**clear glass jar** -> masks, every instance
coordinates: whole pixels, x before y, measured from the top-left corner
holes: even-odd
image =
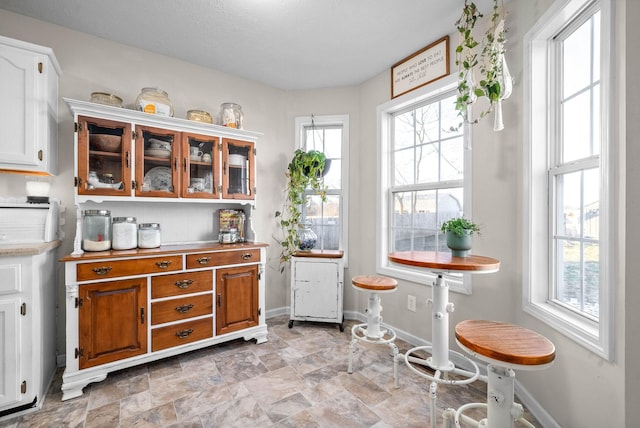
[[[88,251],[105,251],[111,249],[111,214],[109,210],[85,210],[83,212],[83,216],[82,237],[83,235],[82,246],[83,250]]]
[[[135,217],[114,217],[112,227],[112,248],[115,250],[123,250],[132,249],[137,247],[137,226]]]
[[[138,96],[135,103],[136,108],[140,111],[161,116],[173,117],[173,106],[166,92],[158,88],[152,87],[142,88],[141,92]]]
[[[138,248],[155,248],[160,247],[161,243],[161,233],[160,224],[156,223],[143,223],[138,226]]]
[[[244,114],[240,105],[235,103],[231,103],[221,103],[220,109],[218,117],[218,124],[224,126],[233,128],[242,129],[243,125]]]
[[[312,224],[309,220],[301,224],[298,225],[298,248],[302,251],[309,251],[314,248],[317,241],[317,235],[311,228]]]

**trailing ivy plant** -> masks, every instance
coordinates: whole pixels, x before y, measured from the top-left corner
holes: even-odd
[[[494,0],[494,5],[491,20],[492,25],[486,32],[481,43],[474,36],[474,28],[483,15],[478,9],[474,2],[465,1],[462,15],[456,23],[456,27],[460,37],[460,42],[456,49],[456,64],[458,68],[458,94],[455,107],[462,121],[455,129],[459,129],[464,123],[474,124],[493,111],[494,106],[504,96],[503,89],[503,62],[505,35],[503,16],[499,11],[498,0]],[[470,117],[469,106],[475,103],[477,99],[485,96],[489,105],[478,114],[476,118]]]
[[[276,211],[275,216],[282,231],[283,238],[277,242],[281,245],[280,264],[280,271],[284,271],[284,265],[298,249],[298,227],[302,220],[302,207],[307,204],[306,190],[310,189],[320,196],[322,201],[325,202],[327,189],[323,182],[323,176],[327,162],[325,154],[316,150],[306,151],[298,149],[289,163],[286,174],[287,184],[285,191],[285,200],[281,211]]]

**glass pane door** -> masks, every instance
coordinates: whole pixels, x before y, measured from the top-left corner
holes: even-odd
[[[179,182],[178,162],[179,156],[179,138],[180,132],[143,126],[137,126],[135,130],[136,140],[136,196],[155,197],[177,197]]]
[[[255,166],[254,143],[245,141],[227,139],[223,139],[223,198],[238,199],[255,199]]]
[[[218,138],[194,134],[183,133],[182,138],[182,172],[183,176],[181,188],[181,196],[191,198],[219,198],[219,193],[218,189],[219,185],[219,142]]]
[[[78,176],[76,180],[79,195],[131,196],[131,147],[132,137],[131,124],[101,119],[78,116]]]

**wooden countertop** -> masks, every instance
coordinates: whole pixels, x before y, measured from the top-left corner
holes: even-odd
[[[296,251],[293,255],[294,257],[319,258],[342,258],[345,252],[341,250],[315,250],[313,249],[308,251]]]
[[[476,255],[470,255],[466,257],[453,257],[451,253],[445,252],[417,251],[406,251],[402,252],[395,252],[388,255],[390,261],[401,264],[430,269],[436,271],[448,271],[478,273],[488,273],[497,271],[500,266],[500,261],[496,259],[488,257]]]
[[[185,253],[238,250],[259,248],[269,246],[265,243],[255,242],[251,242],[228,244],[223,244],[216,242],[211,242],[207,243],[181,244],[163,245],[157,248],[147,249],[136,248],[129,250],[113,250],[97,252],[90,252],[86,251],[81,255],[67,255],[59,260],[63,262],[78,261],[123,257],[144,256],[150,256],[164,254]]]
[[[61,246],[61,241],[59,240],[54,241],[43,243],[12,244],[0,244],[0,256],[28,256],[41,254]]]

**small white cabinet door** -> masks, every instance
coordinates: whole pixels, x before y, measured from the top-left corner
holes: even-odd
[[[9,404],[21,401],[20,382],[20,367],[19,320],[19,310],[20,302],[18,298],[4,299],[0,296],[0,360],[2,363],[0,365],[0,409]]]
[[[51,49],[0,36],[0,102],[0,115],[3,125],[0,129],[0,169],[57,174],[57,108],[59,67]]]
[[[342,259],[293,257],[292,262],[291,316],[291,320],[299,320],[342,323],[343,319],[343,268]]]

